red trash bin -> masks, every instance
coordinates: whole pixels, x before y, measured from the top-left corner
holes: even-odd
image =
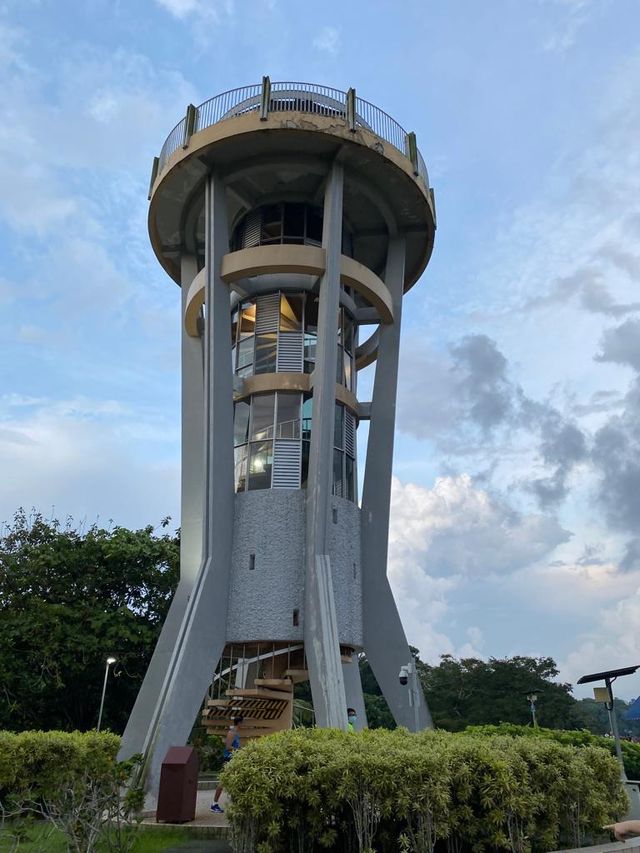
[[[182,823],[194,820],[196,808],[198,775],[199,768],[197,754],[193,747],[170,747],[161,766],[161,770],[156,817],[156,822]]]

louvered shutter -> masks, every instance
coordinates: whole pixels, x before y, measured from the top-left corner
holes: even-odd
[[[258,297],[256,300],[256,325],[255,330],[257,334],[278,332],[279,319],[280,313],[279,309],[280,301],[280,296],[276,293]]]
[[[278,338],[277,361],[277,372],[303,372],[303,336],[302,332],[280,332]]]
[[[300,488],[301,468],[301,442],[297,440],[277,439],[275,441],[272,474],[272,488],[284,488],[295,489]]]

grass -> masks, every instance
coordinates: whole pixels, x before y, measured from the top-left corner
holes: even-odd
[[[15,821],[7,824],[0,830],[0,853],[8,853],[14,850],[20,853],[66,853],[68,848],[63,834],[44,822]],[[188,830],[176,829],[159,830],[155,829],[150,830],[140,827],[137,832],[136,842],[133,848],[133,853],[154,853],[193,840],[193,836]],[[16,837],[20,838],[17,848],[14,846]],[[97,851],[101,850],[100,844]]]

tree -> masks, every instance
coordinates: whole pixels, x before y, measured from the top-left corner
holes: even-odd
[[[28,516],[20,509],[0,540],[0,727],[18,731],[30,728],[89,729],[96,725],[106,658],[111,653],[117,658],[109,683],[103,726],[122,732],[147,667],[179,577],[179,535],[156,535],[152,526],[135,531],[116,526],[107,530],[94,525],[84,532],[56,520],[46,521],[39,512]]]
[[[552,680],[559,674],[554,660],[549,657],[534,658],[523,656],[501,659],[491,658],[487,661],[471,658],[456,659],[450,655],[443,655],[439,665],[433,667],[418,660],[421,681],[436,726],[455,731],[461,730],[468,725],[495,724],[506,722],[525,724],[531,723],[531,714],[526,694],[533,693],[537,695],[537,720],[540,725],[550,728],[578,728],[582,723],[577,701],[571,694],[571,685],[558,683]]]

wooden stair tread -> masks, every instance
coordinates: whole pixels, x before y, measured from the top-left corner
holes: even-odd
[[[290,677],[293,683],[295,683],[308,680],[309,676],[308,670],[302,669],[289,669],[285,671],[285,675]]]
[[[255,688],[232,688],[226,691],[226,696],[236,698],[257,698],[273,699],[281,701],[289,701],[289,696],[282,691],[276,691],[267,689],[260,687]]]
[[[274,690],[280,690],[283,692],[292,692],[292,681],[287,678],[283,679],[273,678],[264,678],[258,679],[257,677],[254,681],[254,685],[257,687],[262,687]]]

